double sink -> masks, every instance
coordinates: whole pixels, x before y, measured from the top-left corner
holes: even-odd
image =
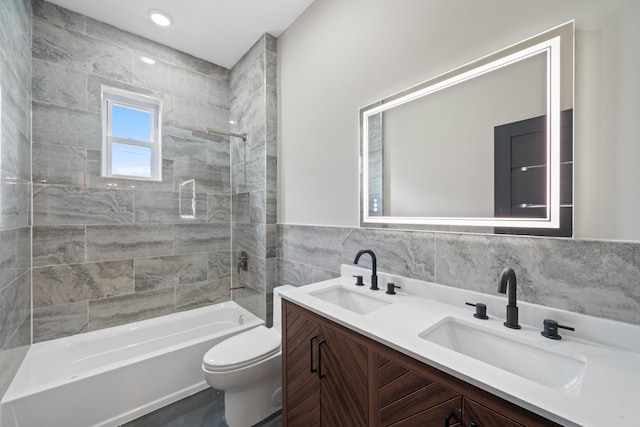
[[[578,392],[585,371],[586,357],[562,353],[562,351],[538,346],[517,337],[518,332],[497,330],[483,326],[481,321],[469,321],[459,316],[446,316],[419,333],[418,338],[523,378],[552,389],[561,390],[574,394]],[[308,293],[313,297],[358,315],[368,315],[394,304],[398,299],[392,296],[375,296],[368,290],[342,284],[337,284]]]

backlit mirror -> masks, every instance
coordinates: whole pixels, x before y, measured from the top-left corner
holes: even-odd
[[[572,236],[573,82],[573,21],[484,57],[360,109],[361,171],[361,222],[362,226],[451,229],[503,233]]]

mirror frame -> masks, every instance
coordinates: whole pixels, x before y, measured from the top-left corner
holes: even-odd
[[[449,226],[480,227],[510,227],[548,229],[560,227],[560,128],[562,63],[561,46],[571,46],[571,52],[564,55],[571,55],[571,102],[573,106],[574,58],[574,20],[471,62],[360,109],[360,191],[361,226],[378,227],[405,226]],[[543,53],[547,56],[547,147],[547,210],[545,218],[448,217],[402,217],[369,215],[369,205],[369,119],[389,109],[506,66],[513,63]]]

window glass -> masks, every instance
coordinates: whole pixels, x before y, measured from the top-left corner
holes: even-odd
[[[149,142],[151,139],[151,124],[152,120],[150,112],[129,108],[114,104],[112,107],[112,136]]]
[[[115,142],[112,145],[112,171],[113,175],[122,175],[136,177],[151,177],[151,149],[147,147],[126,144]]]

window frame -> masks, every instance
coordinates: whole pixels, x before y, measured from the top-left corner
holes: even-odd
[[[101,176],[107,178],[149,181],[162,181],[162,101],[159,99],[129,91],[104,85],[101,85],[102,144],[101,161]],[[150,149],[150,177],[145,177],[129,175],[113,174],[112,149],[113,143],[117,143],[141,147],[146,147]],[[115,106],[150,113],[150,142],[114,136],[112,134],[112,109]]]

